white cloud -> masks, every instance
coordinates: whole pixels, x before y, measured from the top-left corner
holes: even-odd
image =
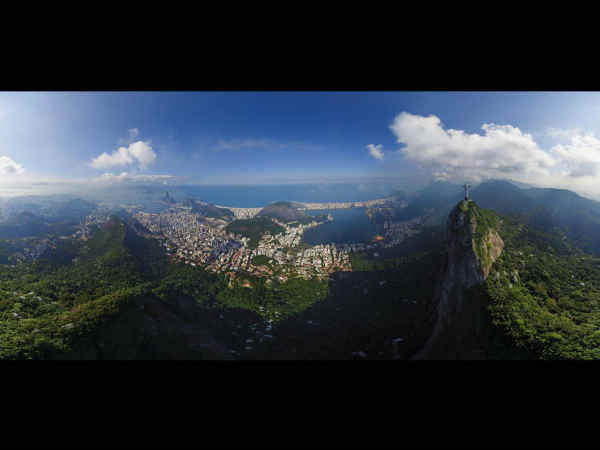
[[[582,129],[578,128],[570,128],[566,129],[560,128],[553,128],[551,127],[546,129],[546,134],[551,137],[558,138],[570,138],[574,136],[582,134]]]
[[[17,163],[9,157],[5,156],[0,156],[0,175],[18,175],[23,174],[25,170],[21,165]]]
[[[138,160],[140,168],[143,169],[149,166],[155,161],[156,157],[156,153],[152,149],[147,143],[141,141],[137,141],[129,146],[129,150],[132,155]]]
[[[407,158],[431,169],[437,178],[457,181],[462,180],[480,181],[484,179],[512,177],[518,181],[530,182],[537,179],[548,177],[556,163],[552,156],[538,147],[532,136],[510,125],[482,124],[483,134],[468,134],[461,130],[444,129],[439,118],[433,115],[426,117],[403,112],[397,116],[390,127],[400,143],[405,144],[400,150]]]
[[[94,181],[101,182],[121,182],[126,180],[129,175],[127,172],[123,172],[119,175],[117,175],[110,173],[105,173],[101,175],[101,176],[94,179]]]
[[[453,181],[482,181],[495,178],[508,179],[537,186],[568,189],[592,198],[600,199],[600,140],[592,134],[585,134],[578,128],[563,129],[551,128],[546,130],[546,135],[567,140],[544,151],[530,135],[511,125],[482,124],[483,134],[471,134],[461,130],[445,129],[439,118],[433,115],[426,117],[403,112],[396,117],[390,127],[400,144],[404,144],[397,153],[431,171],[435,178]]]
[[[595,177],[600,175],[600,141],[592,135],[585,135],[581,136],[577,135],[572,137],[570,143],[565,145],[558,144],[552,148],[552,154],[562,162],[564,176],[578,178],[580,177],[591,176]]]
[[[118,166],[126,166],[137,163],[140,169],[145,169],[156,160],[156,154],[152,149],[148,143],[141,141],[136,142],[132,143],[127,147],[120,147],[110,155],[105,152],[93,159],[90,165],[97,169],[106,169]]]
[[[383,160],[384,158],[384,154],[382,150],[382,145],[377,145],[369,144],[368,143],[367,148],[369,151],[369,155],[378,160]]]

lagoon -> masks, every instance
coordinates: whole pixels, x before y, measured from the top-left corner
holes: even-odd
[[[366,208],[351,208],[349,209],[331,210],[330,212],[335,220],[305,231],[303,239],[306,243],[312,245],[332,243],[340,244],[355,243],[369,243],[377,233],[376,226],[371,222],[366,214]],[[305,212],[313,216],[320,215],[328,212],[323,210],[310,210]]]

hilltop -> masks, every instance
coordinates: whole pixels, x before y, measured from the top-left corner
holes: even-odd
[[[120,218],[114,216],[103,224],[85,241],[72,239],[62,240],[32,265],[22,265],[13,270],[0,266],[0,359],[178,359],[227,358],[226,348],[212,337],[210,329],[205,326],[189,326],[187,322],[199,310],[195,300],[190,295],[190,287],[199,294],[204,281],[202,276],[196,276],[194,282],[182,287],[168,287],[168,280],[182,270],[177,266],[167,266],[167,257],[158,242],[140,237]]]
[[[168,190],[162,198],[162,201],[166,202],[168,204],[175,204],[176,202],[174,198],[170,195]]]
[[[412,358],[443,359],[600,359],[600,335],[595,324],[600,320],[600,258],[584,251],[576,240],[569,238],[568,230],[543,227],[543,212],[538,209],[526,211],[521,215],[504,215],[479,207],[475,201],[461,201],[452,210],[447,219],[445,247],[437,272],[435,292],[430,303],[431,318],[434,328],[426,344]],[[576,202],[582,202],[570,193],[545,191],[544,196],[565,196]]]
[[[295,202],[280,201],[271,204],[265,207],[259,212],[258,216],[275,218],[283,222],[292,222],[300,220],[306,217],[305,212],[298,209],[303,206]]]
[[[482,315],[486,305],[482,299],[472,293],[471,288],[481,285],[487,278],[494,263],[502,253],[504,242],[498,233],[500,219],[493,211],[481,209],[473,200],[467,201],[462,200],[457,204],[448,217],[446,232],[446,250],[432,304],[435,308],[435,324],[432,334],[421,351],[415,355],[415,359],[428,358],[470,359],[478,358],[480,336],[482,332],[480,324]]]
[[[600,202],[582,197],[575,193],[567,190],[546,188],[520,188],[514,184],[503,180],[490,180],[473,187],[470,196],[480,207],[493,210],[503,215],[518,216],[520,221],[545,231],[563,233],[583,250],[600,256]],[[405,221],[428,215],[427,225],[443,224],[453,208],[463,197],[462,188],[458,185],[445,182],[436,182],[415,194],[407,201],[409,205],[394,212],[394,220]]]
[[[231,210],[224,208],[220,208],[210,203],[197,201],[193,199],[188,199],[184,202],[184,206],[191,207],[191,212],[199,214],[204,217],[217,218],[233,218],[234,214]]]
[[[271,220],[271,218],[262,216],[249,219],[239,219],[232,222],[225,228],[227,232],[241,235],[249,239],[249,248],[256,248],[260,239],[264,234],[268,233],[274,236],[280,233],[284,233],[285,229]]]

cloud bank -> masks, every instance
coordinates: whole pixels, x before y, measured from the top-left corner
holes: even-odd
[[[141,141],[130,143],[128,147],[120,147],[111,154],[105,152],[91,161],[90,166],[97,169],[107,169],[120,166],[122,167],[137,164],[139,169],[145,169],[156,160],[156,154],[148,143]]]
[[[398,150],[405,158],[431,170],[436,178],[452,181],[469,181],[478,182],[493,178],[510,179],[538,186],[570,189],[592,197],[600,198],[600,140],[591,134],[584,134],[578,129],[563,130],[556,128],[546,130],[547,135],[563,139],[571,139],[565,144],[558,144],[546,150],[541,148],[531,135],[514,126],[485,123],[481,126],[482,134],[468,133],[462,130],[445,129],[437,116],[431,115],[426,117],[403,112],[396,117],[389,128],[403,147]]]
[[[94,182],[104,183],[127,182],[132,183],[140,182],[147,183],[160,183],[165,184],[183,180],[181,177],[170,175],[154,175],[134,174],[130,174],[125,171],[120,174],[105,173],[99,177],[93,179]]]
[[[483,134],[468,134],[461,130],[444,129],[439,118],[432,115],[425,117],[403,112],[397,116],[390,127],[399,142],[406,145],[399,150],[409,159],[432,169],[437,178],[450,180],[465,179],[476,181],[491,178],[504,178],[510,176],[529,180],[548,176],[557,162],[551,155],[539,148],[532,136],[511,125],[482,124]]]

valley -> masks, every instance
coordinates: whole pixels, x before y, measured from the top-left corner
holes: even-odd
[[[564,204],[583,212],[580,221],[569,220],[558,199],[571,194],[551,190],[530,192],[507,183],[490,182],[474,187],[471,203],[461,203],[458,186],[434,185],[407,197],[393,197],[365,208],[306,210],[300,203],[280,202],[249,217],[239,212],[221,212],[216,206],[197,200],[178,201],[165,195],[168,204],[159,213],[125,205],[118,208],[83,203],[88,209],[58,205],[57,212],[46,208],[43,216],[16,211],[8,215],[4,223],[44,223],[45,229],[25,228],[18,238],[8,227],[0,242],[0,358],[11,359],[156,359],[231,359],[235,360],[346,359],[444,359],[598,359],[595,340],[600,312],[600,259],[586,229],[594,228],[597,208],[593,201],[575,198]],[[448,229],[457,209],[466,215],[473,208],[472,233],[460,238],[473,248],[461,277],[478,281],[458,285],[453,261],[447,258],[453,245]],[[489,246],[499,239],[503,244],[490,260]],[[62,233],[54,234],[49,227],[60,222]],[[498,236],[487,242],[487,230],[493,230]],[[472,272],[478,264],[484,267],[482,276]],[[430,343],[438,335],[445,345]],[[464,257],[452,250],[456,262]],[[442,302],[439,289],[447,293]]]

